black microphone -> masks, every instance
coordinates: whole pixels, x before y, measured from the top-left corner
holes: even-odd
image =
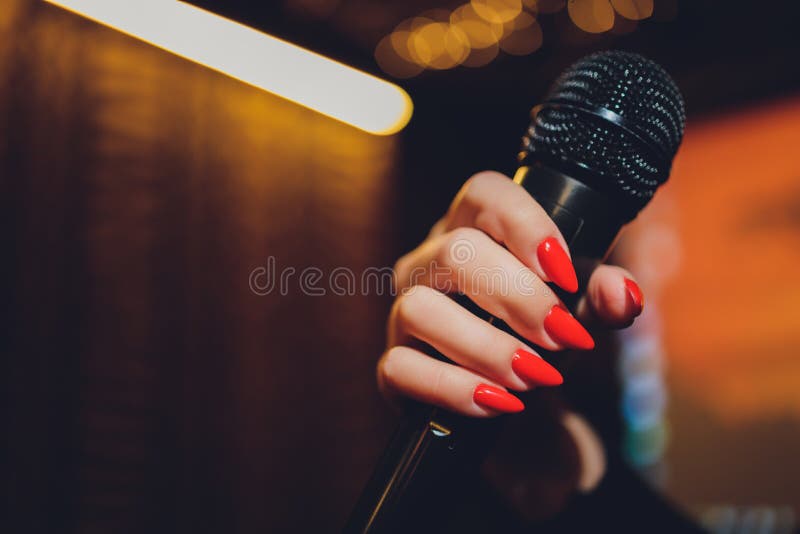
[[[533,109],[531,124],[525,136],[514,181],[523,187],[541,204],[557,225],[568,243],[579,280],[579,291],[571,296],[553,288],[573,311],[595,267],[606,258],[621,228],[635,217],[669,176],[672,162],[683,136],[685,116],[683,99],[674,81],[659,65],[635,53],[608,51],[589,55],[569,67],[553,85],[543,103]],[[437,516],[449,512],[435,506],[438,499],[456,490],[482,462],[508,415],[489,420],[465,418],[442,410],[417,405],[404,419],[380,461],[350,517],[344,532],[360,533],[424,531]],[[511,330],[461,296],[458,301],[499,327]],[[544,352],[546,360],[558,356]]]

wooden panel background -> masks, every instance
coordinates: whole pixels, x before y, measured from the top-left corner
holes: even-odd
[[[326,274],[339,265],[360,272],[369,266],[390,265],[395,253],[388,224],[398,147],[396,139],[373,137],[45,4],[26,0],[2,0],[0,12],[0,157],[3,321],[2,344],[6,398],[4,486],[10,496],[7,518],[22,531],[139,532],[328,532],[342,524],[392,425],[374,388],[373,365],[382,348],[387,296],[302,296],[296,282],[287,295],[256,296],[248,287],[251,272],[275,256],[277,268],[317,266]]]

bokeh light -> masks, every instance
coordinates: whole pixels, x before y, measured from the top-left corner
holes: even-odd
[[[414,77],[422,72],[424,68],[416,63],[400,56],[393,43],[400,40],[396,33],[393,33],[384,37],[376,47],[374,55],[377,63],[381,70],[393,77],[402,79]],[[405,32],[407,35],[411,32]]]
[[[396,26],[392,33],[382,39],[375,48],[375,60],[383,71],[398,78],[412,77],[427,69],[436,70],[450,69],[462,65],[468,67],[479,67],[487,64],[498,56],[502,45],[503,50],[512,55],[523,55],[533,52],[541,46],[542,32],[532,13],[536,13],[536,2],[529,0],[524,5],[522,0],[473,0],[458,6],[452,11],[440,9],[424,11],[418,16],[404,20]]]
[[[632,20],[642,20],[649,17],[653,14],[654,4],[653,0],[610,0],[611,4],[618,14],[625,18]]]
[[[570,18],[577,27],[588,33],[601,33],[610,30],[614,24],[615,15],[614,10],[609,0],[569,0],[567,6],[568,11]]]
[[[461,29],[444,22],[431,22],[414,30],[409,39],[409,47],[416,62],[421,65],[438,70],[452,68],[462,63],[470,53],[469,39]]]
[[[527,13],[521,13],[514,21],[514,30],[500,42],[500,46],[503,51],[512,55],[526,55],[534,52],[540,48],[543,42],[543,34],[540,26],[537,20],[531,15]]]
[[[375,50],[376,61],[383,71],[400,79],[415,76],[426,70],[447,70],[458,66],[477,67],[486,65],[496,58],[501,51],[509,55],[522,56],[536,52],[543,45],[544,37],[538,18],[540,14],[552,14],[566,8],[574,25],[567,33],[590,38],[589,34],[605,33],[624,34],[637,30],[637,21],[653,16],[655,0],[471,0],[456,6],[452,10],[438,9],[425,11],[398,24],[390,35],[380,41]]]
[[[480,16],[471,4],[465,4],[453,12],[450,18],[451,24],[459,28],[468,38],[471,49],[479,49],[488,48],[496,45],[502,37],[504,29],[503,24],[490,22]]]
[[[392,48],[399,57],[409,62],[415,62],[409,49],[409,43],[412,33],[410,29],[399,29],[389,35]],[[410,28],[410,24],[408,24],[407,28]]]
[[[522,4],[521,0],[472,0],[471,5],[474,10],[480,17],[489,22],[495,24],[504,24],[511,21],[521,13],[522,9]]]

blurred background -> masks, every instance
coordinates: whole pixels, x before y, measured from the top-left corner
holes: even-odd
[[[648,299],[645,314],[622,334],[612,404],[620,429],[619,446],[628,461],[678,508],[716,532],[793,532],[800,522],[800,280],[796,275],[800,252],[800,44],[798,3],[695,0],[506,0],[373,2],[366,0],[198,1],[194,4],[397,83],[411,95],[415,114],[406,128],[394,136],[371,135],[48,4],[32,0],[0,0],[0,266],[3,409],[2,468],[5,532],[323,532],[340,529],[397,420],[376,393],[373,365],[382,351],[389,295],[258,295],[249,288],[250,274],[274,257],[278,268],[363,269],[388,265],[423,238],[467,176],[489,167],[511,175],[529,111],[561,70],[583,54],[612,47],[639,52],[661,63],[676,79],[688,102],[688,129],[670,181],[624,235],[613,259],[635,272]],[[325,92],[326,79],[309,80]]]

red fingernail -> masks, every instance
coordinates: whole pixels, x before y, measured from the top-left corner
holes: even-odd
[[[506,391],[496,387],[485,384],[479,384],[474,391],[473,398],[476,403],[482,406],[504,413],[514,413],[522,411],[525,405],[516,397]]]
[[[591,336],[577,320],[567,311],[559,305],[555,305],[550,311],[544,321],[544,327],[547,333],[558,343],[571,348],[586,350],[594,349],[595,344]]]
[[[537,249],[537,256],[540,264],[544,272],[549,279],[564,290],[573,293],[577,291],[578,287],[578,283],[574,267],[568,255],[555,237],[549,237],[540,243]]]
[[[635,307],[638,308],[638,315],[642,312],[644,305],[644,296],[639,286],[632,279],[625,278],[624,281],[628,294]]]
[[[522,349],[518,349],[514,354],[512,358],[512,368],[514,372],[524,380],[534,385],[551,386],[556,386],[563,383],[563,377],[555,368],[546,362],[541,357]]]

